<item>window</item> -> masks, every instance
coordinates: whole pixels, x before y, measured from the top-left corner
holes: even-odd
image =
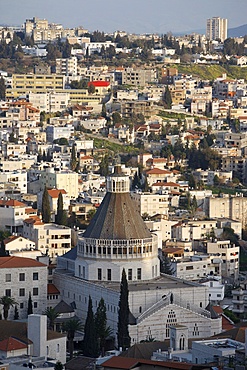
[[[10,297],[11,297],[11,289],[6,289],[5,292],[5,296]]]
[[[36,296],[38,295],[38,288],[33,288],[33,295]]]
[[[33,304],[34,308],[37,308],[38,306],[37,302],[34,302]]]
[[[132,280],[132,269],[128,269],[128,280]]]
[[[33,280],[38,280],[39,279],[38,274],[38,272],[34,272],[33,275]]]
[[[138,268],[137,271],[137,279],[140,280],[142,279],[141,272],[141,268]]]
[[[98,280],[102,280],[102,269],[100,268],[98,268]]]
[[[6,282],[11,282],[11,274],[6,274],[5,279]]]
[[[24,288],[20,288],[19,291],[19,296],[25,296],[25,289]]]
[[[20,303],[20,309],[23,309],[24,307],[24,303]]]
[[[25,281],[25,273],[19,273],[19,281]]]
[[[111,281],[111,269],[107,269],[107,280],[110,281]]]

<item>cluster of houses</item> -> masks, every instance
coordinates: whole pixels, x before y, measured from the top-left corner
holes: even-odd
[[[94,312],[102,296],[106,304],[108,322],[115,338],[117,332],[119,289],[123,267],[129,284],[130,328],[131,346],[155,339],[169,344],[163,349],[156,347],[149,363],[144,360],[119,364],[117,359],[109,359],[103,367],[111,369],[159,366],[159,361],[171,361],[167,368],[173,369],[171,360],[200,364],[218,361],[230,356],[246,356],[246,338],[243,327],[241,339],[226,330],[237,330],[233,321],[226,316],[222,308],[227,288],[234,287],[228,308],[242,319],[246,313],[247,287],[244,275],[240,273],[240,247],[238,242],[247,223],[247,199],[242,192],[215,195],[211,188],[216,181],[227,188],[237,178],[243,186],[247,183],[247,85],[243,79],[229,79],[226,75],[217,78],[211,83],[178,73],[176,68],[162,67],[160,81],[156,67],[134,67],[122,68],[82,66],[75,52],[71,57],[56,60],[56,73],[37,67],[34,74],[8,74],[0,72],[6,83],[6,99],[0,102],[0,228],[2,240],[0,261],[0,297],[10,297],[17,301],[19,321],[0,322],[0,366],[6,370],[8,365],[5,358],[24,355],[38,357],[40,363],[49,368],[49,358],[66,363],[66,337],[61,331],[61,323],[77,315],[84,323],[87,313],[89,294],[92,299]],[[181,170],[189,168],[186,158],[175,159],[172,154],[166,158],[160,156],[162,150],[179,142],[185,147],[198,149],[201,142],[210,131],[214,137],[212,147],[221,157],[219,169],[197,169],[192,172],[195,182],[203,185],[202,189],[194,188],[185,180]],[[102,49],[102,43],[93,43],[83,35],[84,29],[69,30],[34,18],[25,22],[25,31],[36,43],[66,37],[71,44],[80,43],[89,54]],[[107,177],[101,172],[106,150],[95,143],[102,137],[107,141],[120,144],[142,144],[144,149],[127,163],[115,166],[112,161],[106,164]],[[57,331],[47,330],[47,318],[43,314],[47,308],[54,308],[59,315],[54,327]],[[45,222],[41,214],[46,190],[50,213],[50,222]],[[67,224],[56,223],[58,214],[58,203],[61,196]],[[83,79],[88,80],[88,89],[68,89],[69,84]],[[164,110],[162,105],[167,88],[171,96],[171,109]],[[13,320],[17,313],[14,306],[9,309],[8,318]],[[29,296],[32,300],[33,315],[27,315]],[[185,114],[184,119],[168,118],[177,112]],[[157,56],[174,54],[168,49]],[[188,339],[195,339],[189,352]],[[185,200],[192,203],[191,208],[183,206]],[[77,334],[75,341],[81,341],[82,333]],[[165,131],[168,126],[174,128],[176,132]],[[116,46],[108,42],[103,47]]]

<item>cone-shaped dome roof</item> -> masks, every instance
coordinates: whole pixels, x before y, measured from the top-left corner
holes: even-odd
[[[110,190],[106,194],[100,206],[84,234],[84,237],[88,238],[105,239],[142,239],[151,237],[151,233],[146,226],[138,211],[134,202],[131,198],[129,192],[118,190],[114,191],[113,189],[119,189],[117,184],[118,180],[122,182],[124,175],[120,176],[117,174],[113,174],[107,178],[108,183],[112,182],[113,186],[109,183]]]

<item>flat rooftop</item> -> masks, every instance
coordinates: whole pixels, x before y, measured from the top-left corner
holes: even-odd
[[[191,287],[195,287],[202,288],[202,285],[198,283],[184,280],[168,275],[162,274],[161,276],[151,280],[145,281],[140,281],[128,282],[128,287],[130,292],[140,291],[147,291],[151,290],[155,291],[160,289],[164,289],[170,291],[174,289],[181,289]],[[120,287],[120,282],[106,281],[88,281],[90,283],[102,286],[115,291],[119,291]],[[63,269],[56,269],[56,273],[73,277],[73,272]],[[73,278],[83,281],[87,281],[77,277]]]

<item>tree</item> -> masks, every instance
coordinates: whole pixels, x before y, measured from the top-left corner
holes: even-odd
[[[143,192],[148,192],[149,191],[149,187],[147,179],[147,176],[145,176],[144,182],[142,188]]]
[[[61,146],[65,145],[63,146],[68,146],[69,144],[68,139],[66,138],[58,138],[60,139],[56,139],[52,142],[55,144],[61,145]]]
[[[57,317],[58,319],[59,313],[52,307],[48,307],[50,308],[46,308],[46,310],[42,313],[45,315],[46,315],[49,321],[49,328],[50,330],[54,330],[54,324]]]
[[[102,117],[106,118],[107,117],[106,110],[106,106],[104,102],[102,105],[102,112],[101,113]]]
[[[8,296],[2,296],[0,299],[0,305],[4,306],[3,307],[3,315],[5,320],[9,319],[8,318],[8,315],[10,307],[12,307],[17,304],[18,304],[15,300],[15,299]]]
[[[128,286],[125,269],[123,269],[120,287],[119,309],[118,314],[118,330],[117,334],[118,342],[118,347],[122,347],[123,349],[124,350],[130,346],[130,343],[131,339],[129,335],[128,327],[129,319],[129,306],[128,297],[129,293]]]
[[[85,323],[84,331],[83,350],[84,355],[90,357],[97,357],[99,352],[98,349],[98,345],[97,334],[96,330],[94,317],[92,305],[92,301],[91,296],[89,296],[88,307],[87,315]]]
[[[172,267],[171,260],[166,254],[162,255],[160,258],[160,269],[161,273],[164,273],[169,275],[173,275],[174,271]]]
[[[43,192],[42,203],[42,208],[41,212],[42,216],[42,219],[44,223],[48,223],[50,222],[51,212],[49,198],[48,192],[46,186],[45,187]]]
[[[76,151],[76,147],[75,142],[72,147],[71,154],[70,166],[72,171],[74,171],[76,169],[77,163]]]
[[[169,109],[171,108],[172,102],[171,94],[169,88],[167,84],[164,94],[163,99],[163,100],[166,108]]]
[[[14,316],[14,320],[18,320],[19,318],[19,314],[17,305],[15,305]]]
[[[57,208],[56,223],[59,225],[66,225],[67,223],[67,219],[65,211],[63,209],[63,197],[62,192],[60,192],[58,197],[57,204]]]
[[[63,370],[64,368],[63,364],[59,361],[57,361],[54,367],[54,370]]]
[[[134,190],[138,188],[140,188],[140,182],[139,177],[137,173],[136,171],[132,182],[132,190]]]
[[[194,215],[196,211],[198,206],[197,205],[197,201],[195,195],[194,195],[190,203],[190,207],[192,215]]]
[[[218,175],[215,175],[213,180],[214,186],[218,186],[220,184],[220,180]]]
[[[89,83],[88,86],[88,92],[90,95],[95,93],[95,87],[93,83]]]
[[[16,144],[18,141],[18,140],[15,136],[13,132],[11,132],[9,136],[9,142],[14,143]]]
[[[102,159],[99,165],[99,171],[101,176],[107,176],[109,173],[109,167],[108,169],[109,162],[109,158],[107,154],[102,158]]]
[[[88,222],[90,223],[96,212],[96,209],[90,209],[87,213],[86,217]]]
[[[118,112],[113,112],[112,115],[113,124],[115,125],[117,123],[121,123],[122,119],[121,114]]]
[[[29,291],[28,306],[27,315],[29,315],[33,314],[33,305],[31,295],[31,294]]]
[[[63,330],[67,332],[68,346],[69,346],[70,360],[73,358],[74,344],[75,331],[82,331],[83,327],[81,321],[77,318],[71,318],[70,320],[66,321],[63,325]]]
[[[99,302],[95,316],[95,325],[97,337],[98,338],[101,352],[101,355],[104,356],[104,352],[106,339],[111,333],[111,330],[109,326],[107,326],[106,306],[103,298],[101,298],[100,302]]]
[[[5,100],[6,93],[6,89],[5,82],[2,76],[0,79],[0,100]]]

